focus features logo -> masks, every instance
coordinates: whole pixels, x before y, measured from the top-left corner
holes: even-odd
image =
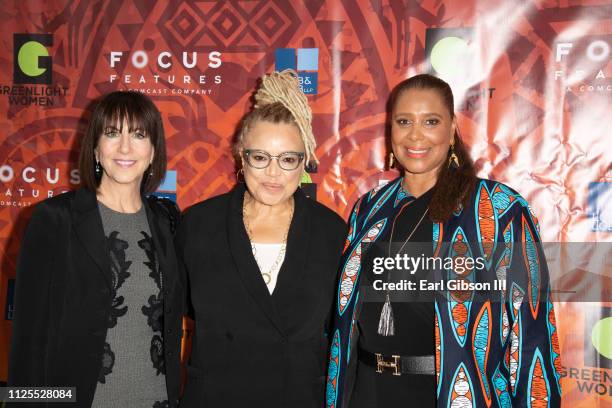
[[[554,77],[555,81],[563,81],[567,91],[590,92],[608,92],[612,91],[612,83],[609,82],[610,74],[607,70],[610,59],[610,46],[608,41],[601,39],[590,38],[572,42],[557,42],[554,48],[556,68],[554,72]]]
[[[151,94],[209,94],[213,91],[207,86],[222,84],[222,78],[221,74],[210,75],[203,73],[196,75],[178,75],[171,70],[177,67],[181,67],[187,70],[199,68],[203,72],[209,69],[219,69],[222,65],[221,52],[213,51],[206,53],[189,52],[185,51],[180,55],[174,55],[168,51],[162,51],[156,54],[152,55],[143,50],[137,50],[130,54],[123,51],[110,51],[108,63],[110,68],[116,69],[120,66],[127,65],[127,70],[131,73],[111,74],[109,78],[109,83],[119,83],[133,90]],[[168,84],[170,89],[155,86]],[[147,74],[143,71],[147,67]],[[157,68],[160,73],[155,73]]]
[[[80,184],[80,178],[78,169],[68,169],[61,167],[50,168],[52,167],[40,168],[29,166],[21,168],[15,168],[8,164],[4,164],[0,166],[0,207],[5,207],[9,206],[18,207],[26,207],[42,199],[48,198],[60,193],[68,191],[66,186],[75,187]],[[46,186],[46,189],[39,187]]]

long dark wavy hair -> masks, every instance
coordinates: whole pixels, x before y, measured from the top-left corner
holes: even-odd
[[[432,197],[429,206],[429,217],[435,222],[444,222],[448,220],[456,209],[461,206],[467,206],[476,184],[476,169],[456,127],[454,138],[454,149],[459,161],[459,167],[443,165],[438,174],[436,183],[433,188]],[[453,94],[449,85],[444,81],[434,76],[427,74],[421,74],[409,78],[399,83],[392,91],[389,100],[387,110],[389,135],[390,135],[391,117],[398,99],[405,92],[412,89],[427,90],[432,90],[438,93],[450,115],[451,119],[455,119]],[[451,154],[450,147],[447,156],[447,162]]]

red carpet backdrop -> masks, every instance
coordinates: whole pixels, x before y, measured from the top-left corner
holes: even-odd
[[[0,380],[6,380],[16,256],[33,203],[76,187],[80,179],[75,164],[91,101],[116,88],[138,90],[151,96],[163,114],[169,150],[169,174],[161,189],[184,209],[198,201],[227,191],[235,182],[235,170],[229,147],[237,121],[250,106],[250,98],[258,77],[275,69],[296,68],[313,108],[319,164],[305,188],[320,201],[346,217],[357,197],[396,174],[385,170],[386,145],[384,137],[385,105],[390,89],[401,80],[416,73],[429,72],[448,80],[455,91],[460,132],[470,147],[481,176],[497,179],[517,189],[530,203],[539,221],[544,242],[612,242],[612,109],[612,2],[569,0],[547,1],[350,0],[260,1],[170,1],[134,0],[120,1],[7,1],[1,6],[0,69]],[[551,269],[553,289],[577,292],[555,304],[562,359],[564,407],[612,407],[612,302],[612,266],[605,256],[593,267],[589,252],[560,251],[559,265],[577,264],[570,275]]]

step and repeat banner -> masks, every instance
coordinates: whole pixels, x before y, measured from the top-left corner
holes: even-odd
[[[0,381],[6,381],[13,306],[15,266],[21,238],[34,203],[79,186],[76,159],[91,103],[105,93],[116,89],[135,90],[151,96],[164,117],[169,156],[168,174],[160,192],[177,200],[181,208],[229,190],[235,184],[235,167],[229,146],[237,123],[250,106],[252,93],[260,75],[285,68],[295,69],[312,106],[319,164],[303,187],[318,200],[345,217],[360,195],[397,175],[384,167],[388,151],[384,131],[386,101],[392,87],[406,77],[426,71],[446,79],[454,89],[460,131],[482,176],[509,184],[528,200],[539,219],[543,242],[583,243],[580,250],[559,249],[551,275],[553,290],[560,294],[555,307],[562,359],[564,407],[612,407],[612,266],[606,244],[612,242],[612,63],[612,2],[583,0],[529,1],[368,0],[242,1],[121,1],[32,1],[3,3],[0,12],[0,262]],[[597,242],[604,255],[594,257],[592,247]]]

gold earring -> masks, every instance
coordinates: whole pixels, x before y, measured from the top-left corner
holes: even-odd
[[[238,170],[236,174],[236,179],[238,183],[244,183],[245,181],[244,176],[244,172],[242,168]],[[240,179],[240,175],[242,175],[242,180]]]
[[[393,153],[392,151],[389,155],[388,162],[388,168],[390,169],[394,167],[395,162],[395,158]]]
[[[450,146],[450,153],[448,165],[451,166],[451,163],[455,168],[459,168],[460,166],[458,157],[455,152],[454,145],[454,139],[453,142]]]

